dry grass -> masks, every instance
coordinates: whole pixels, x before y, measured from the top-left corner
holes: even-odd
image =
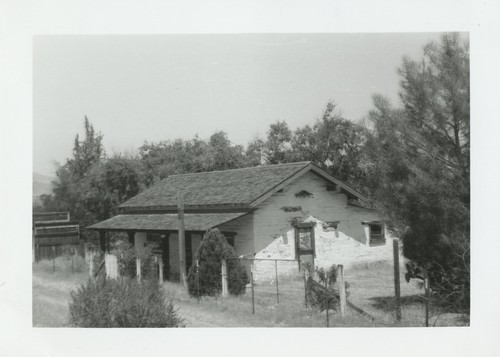
[[[164,284],[167,295],[172,298],[175,306],[188,327],[326,327],[326,314],[304,306],[304,290],[302,277],[281,277],[279,281],[279,304],[277,304],[275,283],[260,283],[255,286],[255,314],[252,314],[251,291],[248,287],[246,294],[238,297],[231,296],[227,298],[206,297],[198,300],[189,296],[179,284],[168,282]],[[337,312],[330,311],[329,318],[331,327],[376,327],[423,326],[425,313],[421,290],[416,285],[408,285],[401,277],[401,289],[403,298],[402,321],[397,323],[394,317],[394,302],[393,298],[394,286],[392,267],[388,264],[379,263],[360,266],[345,271],[346,279],[351,286],[349,300],[375,317],[375,322],[349,308],[346,312],[346,317],[342,320]],[[33,265],[33,327],[63,327],[67,324],[69,292],[88,279],[87,272],[82,260],[74,261],[72,273],[71,261],[62,257],[56,260],[56,273],[52,269],[52,261],[44,261]],[[444,314],[434,307],[431,311],[431,325],[437,320],[436,325],[458,325],[457,317]]]
[[[350,293],[349,300],[375,317],[379,321],[386,324],[401,327],[418,327],[425,326],[425,301],[423,289],[417,281],[406,282],[404,277],[405,271],[403,268],[400,272],[401,301],[402,309],[402,318],[400,322],[395,320],[394,275],[393,266],[385,262],[378,262],[359,265],[345,271],[345,277],[350,285],[349,292]],[[463,317],[456,314],[451,314],[431,302],[430,307],[430,326],[454,326],[467,324],[463,319]]]
[[[68,304],[70,297],[69,292],[88,279],[87,271],[82,258],[74,258],[72,271],[71,260],[66,257],[60,257],[55,260],[56,271],[53,271],[53,261],[43,261],[33,264],[32,295],[33,299],[33,327],[63,327],[67,324],[68,310]]]
[[[304,299],[304,284],[301,277],[285,279],[281,278],[279,283],[280,301],[278,305],[276,294],[276,285],[272,283],[261,283],[255,286],[254,290],[255,302],[255,314],[252,314],[252,304],[251,289],[248,287],[246,294],[239,296],[230,296],[226,298],[216,297],[205,297],[199,300],[191,297],[179,284],[171,283],[165,283],[167,294],[173,299],[175,306],[179,308],[179,312],[186,321],[188,327],[326,327],[326,314],[311,308],[305,308]],[[371,320],[350,309],[346,309],[346,317],[342,320],[337,312],[329,311],[329,321],[330,327],[372,327],[385,325]]]

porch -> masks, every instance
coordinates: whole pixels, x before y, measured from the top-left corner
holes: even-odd
[[[179,233],[180,221],[177,214],[122,214],[90,226],[87,229],[99,232],[100,244],[100,249],[105,252],[110,252],[110,234],[114,232],[125,232],[128,236],[129,242],[133,244],[136,250],[142,249],[147,243],[156,242],[158,247],[153,251],[161,263],[164,280],[179,280],[181,268],[181,252],[179,248]],[[216,228],[241,216],[246,213],[208,213],[206,214],[184,214],[184,246],[185,272],[187,274],[192,264],[205,232],[212,228]],[[236,232],[221,229],[229,244],[233,246]]]

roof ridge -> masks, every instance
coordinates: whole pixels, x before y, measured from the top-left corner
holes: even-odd
[[[175,177],[186,176],[194,175],[207,174],[220,172],[239,171],[251,169],[262,168],[279,167],[286,166],[303,164],[305,166],[306,164],[310,164],[313,162],[309,161],[302,161],[298,162],[295,162],[279,164],[267,165],[262,165],[247,167],[231,169],[223,170],[219,170],[207,171],[192,173],[177,174],[171,175],[161,181],[164,181],[171,177]]]

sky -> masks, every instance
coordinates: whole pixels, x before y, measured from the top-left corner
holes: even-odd
[[[385,95],[398,104],[399,78],[396,72],[404,56],[414,59],[421,58],[425,44],[439,39],[438,33],[372,33],[368,34],[246,34],[152,35],[57,35],[35,36],[33,45],[33,172],[54,176],[56,162],[63,163],[70,157],[75,136],[83,133],[83,120],[86,115],[95,128],[103,134],[103,143],[109,157],[115,153],[134,153],[143,143],[178,138],[191,139],[196,133],[201,138],[207,138],[217,130],[225,131],[233,143],[245,145],[255,137],[265,138],[269,124],[284,119],[292,129],[312,123],[320,117],[328,101],[333,100],[344,117],[354,121],[362,121],[372,107],[372,95],[376,93]]]

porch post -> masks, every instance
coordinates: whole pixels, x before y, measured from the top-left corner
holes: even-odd
[[[186,259],[185,244],[185,237],[184,214],[184,205],[183,194],[180,190],[178,193],[178,207],[179,228],[178,232],[179,244],[179,257],[180,279],[183,286],[187,288],[186,269],[186,264],[185,257]]]

